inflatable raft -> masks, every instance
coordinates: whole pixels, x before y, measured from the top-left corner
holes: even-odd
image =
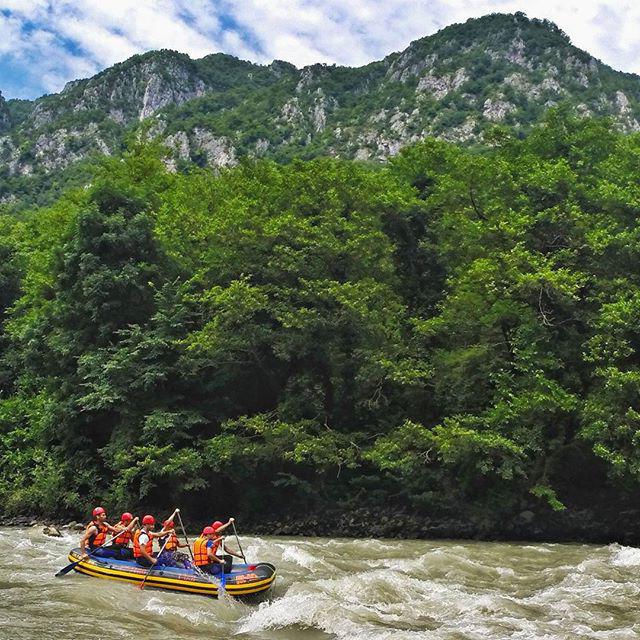
[[[172,591],[191,593],[213,597],[218,597],[221,578],[183,568],[163,566],[151,570],[145,582],[145,588],[165,589]],[[276,575],[275,567],[267,562],[249,565],[241,564],[233,566],[231,573],[225,574],[224,592],[235,597],[253,596],[267,591],[275,581]],[[75,571],[94,577],[123,581],[140,585],[149,571],[133,561],[119,560],[111,558],[99,558],[89,557],[75,566]],[[80,549],[73,549],[68,556],[70,562],[79,561],[81,554]]]

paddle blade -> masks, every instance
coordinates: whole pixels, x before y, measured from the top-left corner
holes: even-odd
[[[55,575],[55,577],[61,577],[65,575],[71,571],[79,562],[79,560],[68,565],[62,569],[58,571]]]

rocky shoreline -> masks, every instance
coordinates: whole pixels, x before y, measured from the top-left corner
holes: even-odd
[[[377,515],[365,510],[346,513],[324,513],[320,516],[313,515],[300,518],[287,518],[271,523],[251,523],[250,530],[256,534],[285,536],[418,539],[458,539],[492,541],[570,542],[603,544],[616,543],[632,546],[640,546],[640,511],[619,512],[615,515],[595,513],[588,510],[566,512],[536,513],[530,510],[521,511],[508,521],[475,520],[450,517],[432,518],[405,513]]]
[[[33,516],[27,516],[5,517],[0,516],[0,526],[9,527],[42,529],[43,534],[53,537],[62,537],[62,530],[80,532],[84,530],[85,526],[75,521],[55,522],[50,519],[44,519]]]
[[[542,513],[524,510],[508,521],[497,522],[447,517],[431,518],[402,512],[381,514],[365,509],[345,513],[340,511],[300,516],[291,515],[271,520],[251,521],[239,519],[239,530],[244,534],[283,536],[418,539],[458,539],[492,541],[571,542],[607,544],[615,542],[631,546],[640,546],[640,510],[621,511],[614,514],[597,514],[590,510]],[[56,521],[35,516],[0,517],[0,527],[41,527],[46,535],[59,536],[62,530],[81,532],[85,526],[75,521]],[[188,531],[196,531],[208,523],[185,519]]]

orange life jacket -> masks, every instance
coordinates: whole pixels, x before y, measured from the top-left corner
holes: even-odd
[[[141,546],[140,548],[139,537],[144,530],[140,529],[135,532],[133,539],[133,550],[134,558],[142,557]],[[153,548],[153,541],[150,536],[148,542],[144,546],[145,549],[148,555],[151,556]],[[145,534],[149,535],[146,531]]]
[[[92,527],[96,527],[98,533],[89,536],[88,541],[88,546],[93,549],[99,547],[105,543],[107,539],[108,530],[107,526],[101,523],[95,521],[91,521],[87,526],[87,530]]]
[[[164,546],[165,551],[172,551],[177,549],[178,545],[178,539],[175,533],[171,533],[173,534],[170,534],[169,539]]]
[[[132,537],[131,531],[123,531],[114,539],[114,544],[124,547],[128,547],[129,542],[131,541]],[[121,527],[126,528],[121,522],[115,527]]]
[[[202,566],[210,564],[210,561],[208,556],[207,543],[209,542],[208,538],[201,536],[196,539],[194,543],[193,553],[194,557],[194,564],[197,566]]]

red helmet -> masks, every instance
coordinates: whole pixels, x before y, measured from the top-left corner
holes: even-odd
[[[202,535],[211,535],[215,534],[215,531],[213,527],[208,527],[210,526],[206,527],[205,527],[202,532]]]
[[[143,517],[142,522],[143,525],[154,525],[155,523],[155,518],[151,515],[148,514]]]
[[[163,522],[163,527],[166,528],[173,528],[174,526],[174,522],[171,520],[167,520]]]
[[[216,521],[210,526],[213,528],[214,532],[218,529],[224,525],[224,523],[220,521]]]
[[[133,518],[132,514],[128,512],[126,512],[122,514],[121,519],[122,522],[129,521],[131,521]]]
[[[104,509],[104,508],[99,506],[99,507],[94,508],[92,514],[94,517],[106,513]]]

